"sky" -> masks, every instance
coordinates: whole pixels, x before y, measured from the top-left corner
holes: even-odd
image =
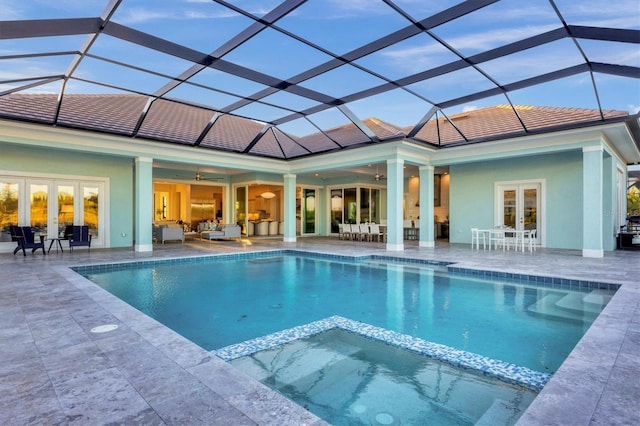
[[[301,73],[364,45],[410,25],[409,20],[380,0],[309,0],[275,23],[282,30],[265,29],[237,48],[227,52],[224,48],[226,43],[254,23],[251,18],[209,0],[122,0],[111,21],[207,54],[216,53],[228,62],[279,80],[292,80]],[[431,29],[431,34],[420,33],[355,61],[355,65],[345,65],[299,83],[303,88],[339,99],[467,57],[561,27],[562,21],[548,0],[502,0],[470,14]],[[571,39],[565,38],[461,70],[384,92],[373,97],[347,102],[348,109],[361,119],[373,117],[404,127],[414,125],[436,104],[454,100],[470,94],[534,77],[589,61],[640,68],[640,49],[639,44],[580,39],[577,46]],[[103,33],[95,41],[73,74],[65,89],[69,93],[131,93],[153,94],[192,66],[191,62],[133,44]],[[597,108],[599,100],[603,108],[640,112],[640,79],[601,73],[581,73],[575,75],[501,95],[460,103],[442,111],[451,114],[509,102],[520,105]],[[87,41],[87,34],[44,38],[0,39],[0,94],[67,71],[74,55],[27,57],[15,56],[35,53],[76,51]],[[207,67],[193,76],[189,84],[180,84],[166,95],[216,109],[227,107],[266,88],[264,84]],[[605,27],[640,30],[640,3],[635,0],[553,0],[568,25]],[[108,0],[22,0],[0,0],[0,21],[63,18],[97,17],[105,10]],[[319,105],[316,100],[281,91],[262,99],[267,105],[253,103],[232,112],[261,121],[277,120],[288,116],[292,110],[304,110]],[[348,123],[347,117],[335,108],[280,125],[284,129],[300,134]],[[409,16],[418,21],[456,5],[457,1],[396,0],[395,4]],[[258,17],[266,16],[281,2],[270,0],[236,0],[229,3]],[[58,93],[62,86],[61,81],[27,88],[32,92]],[[282,33],[296,34],[314,45],[309,46]],[[130,64],[136,69],[107,62],[103,59]]]

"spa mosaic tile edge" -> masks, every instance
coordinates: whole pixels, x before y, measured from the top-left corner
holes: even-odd
[[[551,378],[551,374],[543,373],[502,361],[493,359],[396,332],[338,316],[334,316],[324,319],[232,345],[211,352],[225,361],[229,361],[252,354],[297,340],[306,338],[331,329],[337,328],[360,335],[364,337],[408,350],[463,369],[472,370],[508,383],[526,387],[535,391],[540,391]]]

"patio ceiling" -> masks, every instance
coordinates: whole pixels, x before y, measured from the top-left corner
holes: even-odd
[[[357,0],[290,0],[280,1],[122,0],[80,2],[28,0],[19,5],[4,5],[0,30],[0,117],[76,128],[216,150],[287,159],[379,143],[405,137],[437,148],[626,119],[640,107],[640,6],[636,0],[591,0],[583,3],[570,0],[475,0],[471,1]],[[461,125],[460,119],[474,109],[485,109],[485,116],[500,116],[493,129]],[[576,118],[557,121],[556,108],[572,109]]]

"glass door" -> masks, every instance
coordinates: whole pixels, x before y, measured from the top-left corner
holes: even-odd
[[[519,230],[537,230],[536,242],[539,242],[541,237],[542,229],[540,218],[541,206],[541,190],[542,186],[540,182],[525,182],[521,183],[502,183],[497,185],[496,202],[497,200],[495,223],[498,226],[505,226],[512,227]]]
[[[343,205],[343,197],[341,189],[333,189],[330,191],[331,227],[331,233],[339,233],[339,224],[344,223],[342,215]]]
[[[300,212],[302,220],[302,228],[301,230],[302,234],[316,234],[316,189],[308,189],[304,188],[306,189],[302,189],[302,200],[301,207],[302,211]]]
[[[29,185],[29,218],[30,225],[35,231],[35,232],[43,235],[47,235],[51,221],[49,213],[49,183],[39,183],[31,182]]]
[[[75,186],[64,184],[56,184],[57,202],[57,217],[54,218],[57,230],[57,235],[62,235],[66,226],[69,225],[74,225],[74,218],[75,210],[74,206],[75,202]]]
[[[241,232],[248,233],[247,226],[247,186],[236,186],[235,203],[235,222],[241,226]]]
[[[51,238],[62,236],[67,225],[87,225],[92,236],[92,246],[103,246],[108,243],[105,237],[105,203],[106,181],[73,181],[69,179],[48,179],[24,177],[2,177],[0,181],[0,244],[11,241],[8,229],[9,225],[29,226],[39,235],[45,235]]]
[[[19,225],[20,184],[18,180],[9,179],[5,180],[0,178],[0,242],[11,242],[10,225]]]

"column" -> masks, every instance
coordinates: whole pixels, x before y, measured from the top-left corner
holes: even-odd
[[[226,184],[223,190],[223,205],[222,209],[223,221],[225,223],[231,223],[231,220],[234,216],[234,205],[232,201],[233,199],[232,192],[232,188],[230,184]]]
[[[286,174],[283,176],[284,180],[284,235],[283,242],[296,242],[296,174]]]
[[[403,205],[404,183],[404,160],[395,158],[387,161],[387,242],[386,249],[390,251],[404,251],[403,218]]]
[[[420,185],[419,192],[420,208],[419,206],[420,226],[420,233],[419,247],[435,247],[434,228],[434,166],[420,166],[419,171]]]
[[[153,250],[152,237],[153,239],[153,175],[152,171],[153,159],[146,157],[137,157],[135,160],[135,210],[134,214],[135,242],[134,249],[138,252],[147,252]]]
[[[583,247],[582,251],[583,257],[594,257],[599,258],[604,256],[603,245],[603,150],[601,146],[583,147],[583,210],[582,214],[583,220]]]

